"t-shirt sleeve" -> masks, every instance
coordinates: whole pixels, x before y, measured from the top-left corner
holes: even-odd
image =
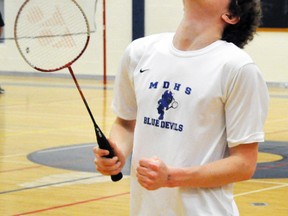
[[[136,119],[137,110],[137,106],[135,94],[134,90],[133,75],[134,68],[131,58],[130,59],[131,53],[130,55],[131,50],[131,46],[130,44],[125,51],[121,61],[120,66],[116,75],[113,93],[114,93],[112,103],[112,108],[115,114],[119,117],[128,120],[132,120]]]
[[[236,146],[240,144],[245,144],[264,141],[264,124],[267,116],[268,110],[269,98],[268,89],[266,84],[262,77],[261,73],[256,65],[251,63],[243,66],[235,76],[233,80],[229,89],[227,100],[225,105],[225,109],[226,125],[228,146],[232,147]]]

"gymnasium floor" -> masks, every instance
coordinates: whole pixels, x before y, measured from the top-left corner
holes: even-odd
[[[0,85],[6,90],[5,94],[0,94],[0,216],[33,215],[57,216],[62,215],[88,216],[92,215],[103,216],[129,216],[129,169],[125,170],[125,178],[119,182],[115,183],[111,182],[109,177],[104,177],[93,170],[93,155],[90,151],[95,143],[94,129],[89,116],[71,78],[58,78],[52,74],[48,77],[28,75],[24,76],[12,75],[0,75]],[[252,180],[235,184],[235,197],[242,216],[288,216],[288,89],[282,88],[269,88],[271,101],[268,119],[265,126],[266,136],[266,143],[260,145],[260,149],[257,172]],[[108,133],[114,118],[110,108],[112,93],[112,82],[110,81],[105,89],[100,81],[91,79],[78,79],[80,84],[96,120],[104,132]]]

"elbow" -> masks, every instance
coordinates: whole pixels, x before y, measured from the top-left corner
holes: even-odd
[[[244,164],[239,168],[242,170],[241,175],[241,179],[239,180],[243,181],[251,179],[253,177],[256,170],[256,165],[258,164]]]
[[[231,148],[230,151],[232,159],[233,162],[234,160],[234,170],[235,168],[239,171],[238,172],[236,171],[238,174],[236,178],[240,181],[248,180],[252,178],[256,170],[257,165],[258,147],[258,143],[252,143],[250,144],[244,144]]]

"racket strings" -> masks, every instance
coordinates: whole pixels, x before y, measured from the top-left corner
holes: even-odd
[[[18,13],[15,25],[15,37],[16,43],[22,55],[29,65],[35,68],[41,69],[44,71],[55,71],[63,68],[77,60],[85,49],[89,39],[89,25],[86,17],[82,10],[74,0],[58,1],[60,0],[29,0]],[[67,4],[68,1],[71,4]]]

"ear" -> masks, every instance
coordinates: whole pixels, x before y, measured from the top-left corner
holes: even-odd
[[[223,13],[221,17],[223,21],[227,23],[232,25],[236,24],[240,21],[240,17],[237,16],[233,16],[233,15],[229,13],[225,13],[224,15]]]

